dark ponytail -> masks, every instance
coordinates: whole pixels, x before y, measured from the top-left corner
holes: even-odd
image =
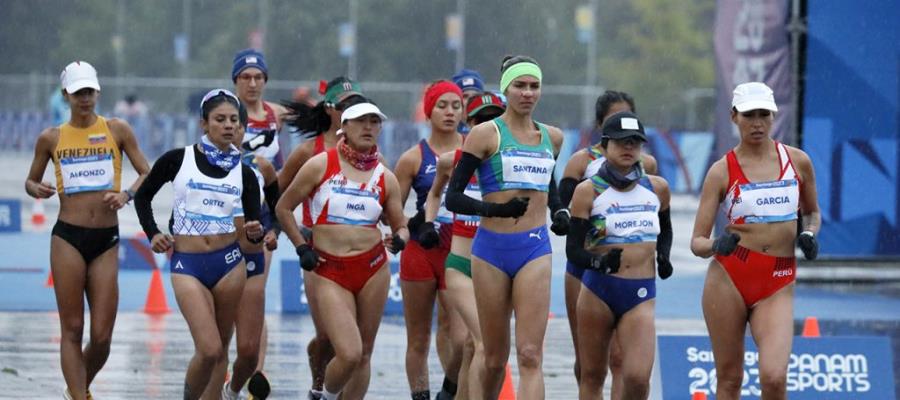
[[[331,123],[331,118],[328,114],[326,108],[326,103],[323,101],[318,102],[315,106],[311,106],[307,103],[301,102],[283,101],[281,104],[288,110],[284,122],[291,127],[292,131],[306,137],[311,137],[329,131]]]

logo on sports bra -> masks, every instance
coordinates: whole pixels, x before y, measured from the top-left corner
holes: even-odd
[[[437,169],[437,166],[434,164],[428,164],[427,166],[426,164],[425,173],[427,174],[431,174],[436,173]]]

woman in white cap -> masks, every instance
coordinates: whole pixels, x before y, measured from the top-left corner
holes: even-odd
[[[673,231],[669,214],[669,185],[662,177],[646,175],[640,164],[642,146],[647,141],[643,126],[633,113],[621,112],[610,117],[602,124],[600,145],[603,149],[606,160],[592,177],[576,186],[572,201],[572,219],[566,249],[569,262],[584,270],[581,279],[582,285],[577,302],[577,349],[581,363],[579,382],[579,399],[595,399],[602,390],[607,371],[610,350],[615,332],[623,361],[618,371],[621,384],[618,395],[626,399],[645,399],[649,394],[649,383],[654,357],[655,339],[654,316],[657,270],[663,280],[671,275],[672,267],[668,260]]]
[[[37,139],[34,158],[25,184],[26,193],[37,199],[44,199],[60,193],[60,208],[57,222],[52,231],[50,261],[61,326],[60,354],[63,375],[67,385],[65,398],[80,399],[90,398],[88,387],[108,358],[112,333],[118,306],[118,250],[119,236],[117,211],[130,201],[149,171],[149,166],[128,123],[118,119],[107,119],[96,114],[95,109],[100,91],[96,70],[87,62],[77,61],[68,65],[61,74],[62,94],[71,109],[69,122],[44,130]],[[128,189],[121,189],[121,164],[124,151],[139,176]],[[91,330],[88,345],[82,350],[85,295],[90,307]],[[56,185],[41,181],[46,167],[52,159],[56,174]]]
[[[807,259],[815,259],[818,252],[816,237],[821,222],[813,166],[807,154],[799,149],[782,144],[771,137],[774,115],[777,109],[772,90],[762,82],[738,84],[733,93],[731,117],[740,135],[739,144],[711,166],[705,179],[692,237],[691,250],[697,256],[707,258],[712,256],[703,292],[702,305],[715,359],[717,382],[716,396],[720,399],[739,399],[744,375],[744,336],[747,323],[759,352],[759,381],[764,399],[786,399],[786,377],[793,336],[793,301],[796,272],[795,246],[799,246]],[[729,223],[716,239],[710,237],[717,211],[721,206]]]
[[[336,147],[314,157],[304,164],[277,204],[276,213],[296,250],[302,269],[314,271],[306,276],[317,288],[309,300],[318,304],[316,317],[333,347],[335,354],[326,368],[322,398],[334,400],[343,392],[342,399],[362,399],[369,386],[371,354],[390,286],[390,274],[385,248],[395,254],[402,250],[409,237],[400,200],[400,190],[396,177],[380,163],[377,142],[385,116],[373,103],[365,102],[348,107],[342,114],[341,124],[343,135]],[[306,241],[293,217],[293,209],[310,198],[313,246]],[[378,224],[384,215],[393,233],[382,237]]]
[[[183,393],[183,399],[198,399],[207,388],[218,364],[225,359],[247,276],[244,259],[237,239],[238,227],[234,222],[236,217],[245,217],[241,232],[252,244],[263,241],[263,228],[259,221],[260,190],[256,175],[250,167],[241,163],[241,153],[232,143],[239,130],[239,101],[235,95],[225,89],[215,89],[206,94],[200,104],[202,115],[201,125],[204,133],[199,143],[171,150],[158,159],[136,194],[135,207],[142,227],[155,253],[163,253],[173,249],[170,264],[172,285],[179,308],[190,330],[195,349],[187,369]],[[173,182],[174,204],[169,226],[171,235],[160,231],[153,216],[152,200],[166,182]],[[214,387],[223,399],[235,398],[234,393]]]

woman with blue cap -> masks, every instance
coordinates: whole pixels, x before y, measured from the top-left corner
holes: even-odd
[[[231,76],[235,87],[235,92],[241,102],[247,109],[249,118],[243,147],[266,159],[274,165],[277,169],[281,169],[283,162],[278,136],[286,110],[282,105],[262,100],[268,79],[268,70],[264,55],[256,49],[245,49],[238,52],[234,57]]]

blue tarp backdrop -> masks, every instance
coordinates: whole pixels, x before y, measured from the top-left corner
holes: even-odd
[[[900,35],[898,31],[900,11],[895,0],[869,0],[861,8],[858,2],[847,0],[808,3],[808,32],[804,82],[802,147],[811,157],[815,170],[823,223],[820,235],[820,257],[900,257],[898,174],[900,163],[898,137],[898,94],[900,90]]]

